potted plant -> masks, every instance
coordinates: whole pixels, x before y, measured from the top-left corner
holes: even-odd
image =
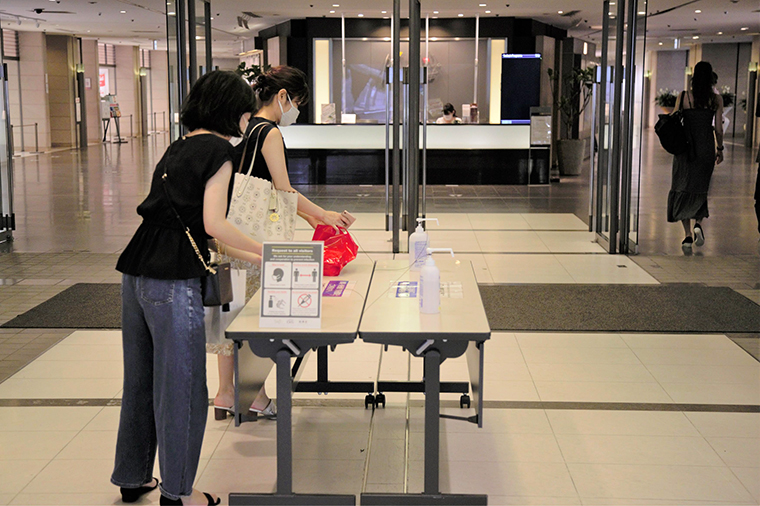
[[[730,87],[726,85],[722,87],[719,91],[723,101],[723,120],[722,122],[725,134],[730,124],[729,114],[732,109],[735,102],[735,94],[730,91]]]
[[[660,106],[664,113],[671,114],[674,110],[677,99],[677,94],[675,90],[671,90],[666,88],[664,89],[660,88],[655,98],[655,101],[659,107]]]
[[[246,79],[250,84],[259,75],[270,70],[271,66],[269,65],[265,65],[261,66],[257,65],[253,65],[250,67],[246,68],[246,62],[241,62],[235,71],[239,75]]]
[[[594,80],[595,67],[591,66],[585,69],[575,67],[566,75],[562,79],[562,95],[559,94],[558,86],[560,78],[551,68],[547,70],[550,80],[556,108],[560,112],[561,120],[566,128],[566,132],[570,133],[590,102]],[[560,171],[563,175],[579,175],[581,171],[586,141],[575,138],[557,140],[557,153]]]

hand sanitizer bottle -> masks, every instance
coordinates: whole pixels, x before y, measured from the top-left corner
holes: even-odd
[[[426,252],[430,245],[429,236],[422,226],[422,221],[436,221],[437,224],[439,219],[433,218],[418,218],[416,220],[418,224],[414,233],[409,236],[409,266],[411,271],[419,271],[425,262]]]
[[[440,272],[432,257],[432,253],[438,251],[446,251],[450,252],[453,258],[455,252],[450,248],[427,248],[427,258],[423,266],[420,270],[420,292],[419,296],[421,313],[434,314],[440,312]]]

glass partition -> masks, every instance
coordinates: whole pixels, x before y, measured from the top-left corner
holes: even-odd
[[[8,85],[7,66],[0,61],[0,244],[11,239],[12,231],[11,221],[13,214],[13,169],[12,148],[10,140],[10,107],[8,93]]]

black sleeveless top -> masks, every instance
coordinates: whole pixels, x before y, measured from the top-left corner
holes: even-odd
[[[245,174],[249,170],[255,149],[256,155],[251,175],[268,181],[272,180],[269,168],[261,152],[262,147],[266,138],[273,129],[279,129],[276,123],[265,118],[253,116],[250,120],[243,139],[234,149],[233,168],[235,172],[240,171]],[[286,169],[288,165],[287,152],[283,138],[283,148],[285,152]],[[241,167],[241,158],[244,156],[243,162]],[[257,128],[261,123],[263,126]]]
[[[206,234],[203,222],[203,206],[205,187],[209,179],[215,175],[224,163],[233,159],[233,149],[228,141],[211,133],[182,138],[171,144],[157,165],[153,175],[149,194],[137,209],[138,214],[143,217],[143,221],[118,260],[116,270],[134,276],[145,276],[157,279],[189,279],[206,276],[206,271],[167,201],[162,180],[165,167],[167,172],[167,189],[174,207],[191,233],[205,261],[209,260],[207,241],[210,237]]]

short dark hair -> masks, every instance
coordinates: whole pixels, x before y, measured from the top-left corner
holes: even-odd
[[[243,135],[240,129],[240,117],[245,113],[253,113],[255,108],[255,98],[251,89],[247,82],[237,74],[227,71],[212,71],[200,77],[192,87],[182,106],[180,118],[181,122],[191,131],[202,128],[225,136],[238,137]]]
[[[450,103],[446,103],[443,107],[443,111],[442,109],[443,114],[451,114],[455,116],[456,116],[456,112],[454,106]]]
[[[286,66],[278,66],[272,68],[268,71],[257,76],[251,85],[259,101],[259,105],[268,105],[274,97],[281,89],[285,89],[292,101],[298,101],[299,105],[303,105],[309,101],[310,93],[306,74],[297,68]]]

